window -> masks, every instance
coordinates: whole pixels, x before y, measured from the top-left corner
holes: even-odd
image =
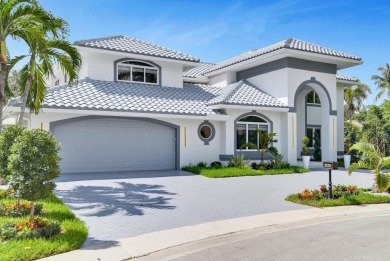
[[[319,142],[321,139],[321,128],[319,127],[308,127],[306,131],[306,135],[310,140],[308,147],[313,148],[315,143],[315,134],[319,135],[318,136]]]
[[[318,95],[315,91],[312,91],[307,94],[306,99],[307,104],[321,104],[321,103],[320,99]]]
[[[199,125],[198,130],[198,135],[200,139],[204,142],[204,145],[209,145],[209,142],[214,138],[215,134],[215,127],[209,121],[205,120],[204,122]]]
[[[117,64],[117,80],[119,81],[132,82],[136,82],[154,84],[158,84],[158,80],[159,69],[155,66],[145,62],[137,61],[125,61]]]
[[[237,122],[236,126],[237,148],[235,149],[239,150],[243,144],[248,143],[252,143],[256,145],[257,146],[259,146],[259,135],[256,129],[260,129],[261,132],[269,132],[269,123],[267,122],[263,119],[257,116],[247,116],[243,118],[242,118]],[[249,148],[245,147],[247,148],[242,148],[244,150],[249,150]]]

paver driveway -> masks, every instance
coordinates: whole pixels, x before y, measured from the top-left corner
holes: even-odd
[[[56,194],[60,197],[89,228],[89,236],[84,246],[88,246],[98,243],[114,241],[118,239],[161,230],[231,218],[274,212],[301,209],[309,207],[298,205],[283,200],[287,195],[300,191],[306,188],[318,188],[318,185],[327,183],[327,171],[314,171],[310,173],[286,175],[211,179],[181,171],[160,171],[156,172],[77,174],[63,175],[57,182]],[[333,184],[355,184],[362,187],[370,187],[374,177],[367,173],[355,173],[349,177],[345,171],[333,171]]]

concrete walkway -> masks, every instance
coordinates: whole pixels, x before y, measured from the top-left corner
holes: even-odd
[[[379,204],[377,205],[347,206],[321,209],[317,208],[289,211],[244,217],[188,226],[136,236],[119,240],[114,243],[98,245],[93,247],[74,251],[42,259],[49,261],[75,260],[94,261],[98,260],[102,261],[107,260],[113,261],[145,256],[147,256],[140,259],[153,260],[161,260],[165,259],[163,256],[164,252],[157,253],[162,250],[169,253],[170,258],[183,256],[191,251],[191,247],[184,248],[181,252],[175,247],[187,244],[201,244],[208,240],[218,239],[220,241],[224,241],[224,235],[230,236],[248,231],[262,230],[262,233],[272,233],[278,231],[315,224],[366,217],[390,215],[390,204]],[[207,241],[205,245],[211,245]],[[149,256],[145,255],[155,253]]]

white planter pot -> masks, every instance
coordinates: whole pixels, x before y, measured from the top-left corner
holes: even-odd
[[[303,162],[303,167],[307,169],[309,169],[310,161],[310,156],[302,156]]]
[[[344,155],[344,165],[346,169],[348,169],[350,165],[351,159],[351,155]]]

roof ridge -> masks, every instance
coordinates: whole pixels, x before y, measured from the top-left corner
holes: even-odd
[[[87,43],[85,42],[95,41],[108,40],[118,38],[124,38],[128,36],[124,35],[113,35],[111,36],[99,37],[86,39],[78,40],[74,42],[75,45],[80,44]]]

